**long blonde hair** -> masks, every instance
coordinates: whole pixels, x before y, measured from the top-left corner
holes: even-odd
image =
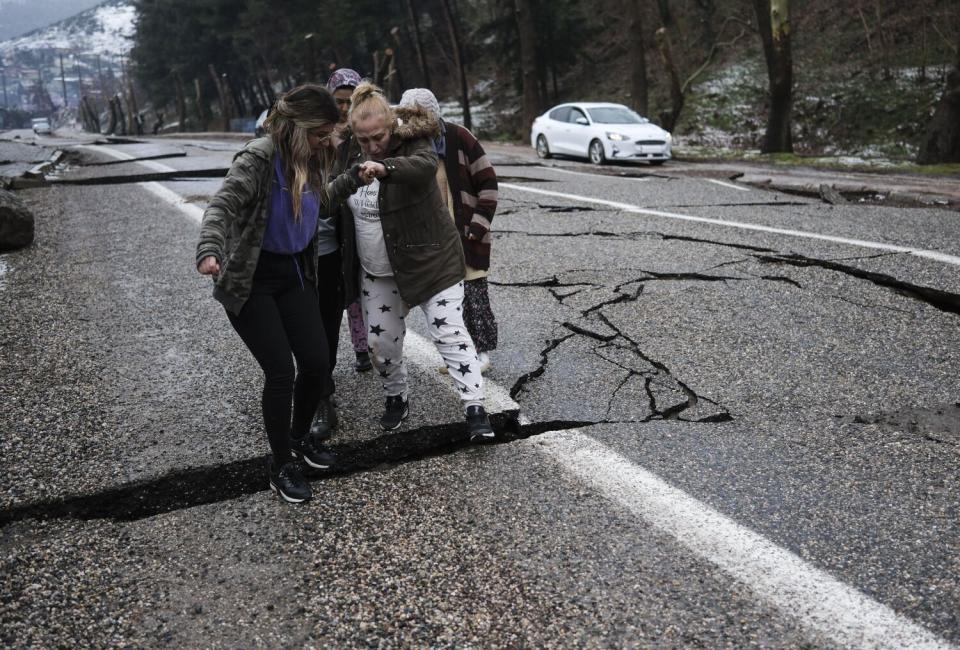
[[[280,97],[263,125],[270,134],[282,160],[285,178],[291,195],[295,220],[301,219],[302,193],[312,188],[320,193],[321,199],[326,205],[326,183],[333,170],[336,158],[335,152],[326,146],[321,149],[319,156],[313,155],[307,137],[310,130],[327,125],[335,126],[339,118],[339,111],[331,94],[322,85],[306,84],[294,88]]]
[[[391,106],[385,97],[381,88],[367,81],[361,83],[354,89],[351,99],[351,107],[348,114],[348,120],[352,128],[356,122],[367,119],[372,116],[383,116],[392,131],[396,125],[396,116]]]

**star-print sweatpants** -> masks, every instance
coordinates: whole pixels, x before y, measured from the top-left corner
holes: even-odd
[[[385,396],[402,395],[406,400],[408,391],[408,375],[402,352],[406,330],[405,319],[411,308],[400,297],[394,277],[376,277],[361,273],[361,302],[367,327],[369,348],[374,366],[380,374]],[[483,384],[477,352],[464,323],[462,306],[464,294],[463,282],[459,282],[418,305],[425,316],[430,337],[439,351],[455,382],[465,406],[480,404],[484,397]]]

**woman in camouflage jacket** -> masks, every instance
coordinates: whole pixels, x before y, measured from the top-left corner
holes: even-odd
[[[224,305],[229,321],[261,367],[265,376],[262,399],[263,419],[272,454],[269,485],[288,502],[303,502],[312,496],[311,488],[292,459],[299,458],[312,468],[325,469],[336,460],[318,440],[307,435],[311,419],[321,399],[332,392],[330,342],[338,338],[339,315],[336,330],[325,329],[324,311],[341,315],[339,241],[336,223],[327,207],[357,190],[357,177],[347,174],[330,181],[336,154],[329,140],[340,114],[329,92],[321,86],[303,85],[281,96],[265,124],[269,135],[249,142],[236,156],[226,178],[204,213],[196,258],[199,273],[214,276],[214,297]],[[317,294],[330,297],[322,306]]]

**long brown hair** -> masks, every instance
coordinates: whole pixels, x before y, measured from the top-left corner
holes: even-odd
[[[339,118],[339,111],[331,94],[322,85],[306,84],[294,88],[280,97],[263,125],[270,134],[282,160],[285,178],[291,195],[295,219],[300,219],[302,203],[302,193],[311,188],[319,192],[323,203],[327,200],[325,186],[334,166],[336,155],[329,147],[323,147],[317,156],[313,155],[307,137],[309,130],[328,125],[335,126]]]

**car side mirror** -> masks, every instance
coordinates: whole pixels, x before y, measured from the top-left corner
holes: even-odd
[[[589,125],[589,124],[588,120],[584,117],[578,117],[575,122],[580,125]]]

